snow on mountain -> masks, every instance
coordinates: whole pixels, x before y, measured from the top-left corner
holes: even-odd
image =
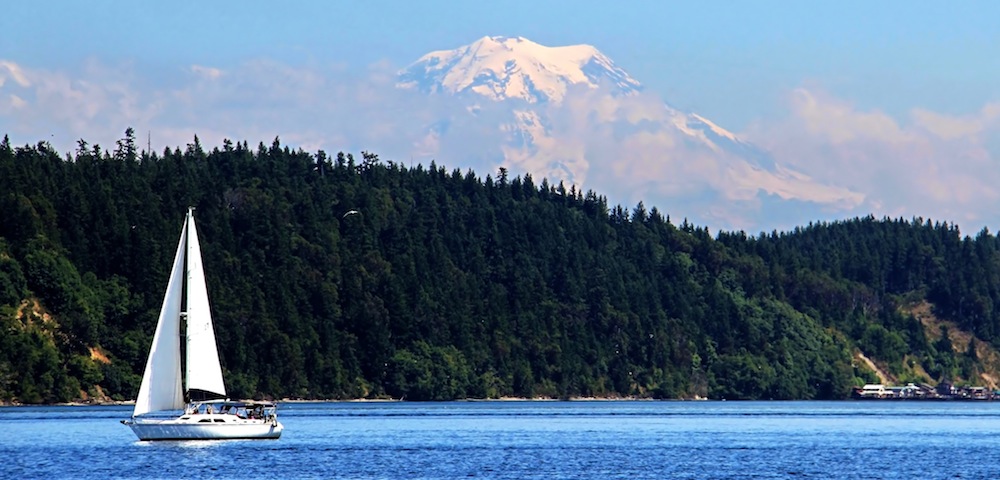
[[[690,191],[685,184],[696,183],[726,199],[752,200],[759,192],[785,200],[854,205],[862,202],[859,194],[841,188],[818,184],[802,173],[776,163],[768,153],[700,115],[679,110],[643,92],[641,84],[594,47],[587,45],[547,47],[521,37],[484,37],[467,46],[428,53],[397,74],[397,88],[435,95],[449,95],[467,103],[462,118],[449,118],[428,125],[428,135],[416,144],[423,154],[450,142],[461,142],[463,138],[449,138],[450,125],[495,121],[496,145],[477,144],[473,147],[477,153],[496,151],[492,167],[503,166],[537,176],[591,188],[587,180],[599,175],[607,184],[598,187],[606,191],[609,185],[635,184],[658,185],[665,192]],[[679,180],[678,172],[691,177]]]
[[[425,55],[399,74],[398,86],[402,88],[414,88],[427,93],[440,92],[455,93],[472,92],[494,100],[522,99],[530,103],[561,102],[569,85],[584,85],[595,89],[605,81],[625,94],[639,90],[640,84],[593,47],[588,45],[579,45],[559,47],[545,47],[522,37],[511,38],[486,36],[469,45],[452,50],[435,51]]]
[[[686,134],[697,139],[706,146],[712,150],[719,153],[726,152],[738,155],[756,167],[771,171],[776,171],[778,167],[767,152],[746,141],[740,139],[734,134],[724,129],[707,119],[695,113],[684,113],[668,106],[667,108],[671,111],[672,123],[677,129]]]
[[[467,46],[428,53],[399,73],[397,87],[405,89],[415,89],[425,93],[443,93],[457,95],[468,93],[498,102],[519,99],[531,104],[560,104],[572,86],[584,86],[592,90],[607,85],[615,95],[629,95],[642,91],[641,84],[620,68],[609,58],[590,45],[547,47],[521,37],[492,37],[486,36]],[[754,147],[740,140],[733,134],[697,114],[687,114],[664,104],[671,125],[714,151],[737,149],[755,151]],[[511,111],[512,121],[500,127],[510,141],[507,147],[532,147],[550,132],[539,110],[518,108]],[[478,111],[478,105],[469,106],[470,111]]]

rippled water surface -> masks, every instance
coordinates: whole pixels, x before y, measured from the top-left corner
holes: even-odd
[[[287,430],[279,441],[142,442],[118,421],[131,415],[131,407],[0,407],[0,478],[593,478],[767,479],[772,478],[1000,478],[1000,402],[594,402],[311,403],[282,404],[278,413]]]

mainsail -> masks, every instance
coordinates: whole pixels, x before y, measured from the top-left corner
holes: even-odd
[[[187,230],[187,221],[183,228],[157,324],[134,409],[133,416],[156,411],[181,409],[185,406],[182,389],[180,338],[180,319],[184,273],[184,258]]]

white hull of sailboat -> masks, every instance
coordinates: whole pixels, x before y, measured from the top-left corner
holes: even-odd
[[[247,421],[239,423],[200,423],[179,419],[169,419],[167,420],[134,420],[125,422],[133,431],[139,439],[144,441],[157,440],[213,440],[236,439],[278,439],[283,431],[283,425],[276,421]]]

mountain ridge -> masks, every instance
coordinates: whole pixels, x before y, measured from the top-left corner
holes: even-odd
[[[477,142],[467,148],[471,157],[484,159],[487,169],[507,168],[513,173],[523,173],[584,188],[596,187],[621,197],[643,194],[651,198],[628,198],[653,204],[675,203],[678,193],[688,192],[724,198],[732,209],[756,203],[761,196],[773,196],[779,203],[806,202],[852,207],[864,202],[864,196],[847,188],[822,183],[788,165],[781,165],[770,153],[698,113],[682,111],[644,90],[641,84],[591,44],[547,47],[522,37],[485,36],[466,46],[427,53],[397,73],[396,88],[428,94],[452,96],[465,105],[465,113],[427,123],[424,137],[413,143],[418,156],[434,156],[444,146],[463,145],[463,135],[446,131],[455,121],[478,126],[479,130],[496,132],[491,140]],[[622,158],[613,162],[603,152],[618,151]],[[677,183],[677,170],[694,177]],[[479,114],[488,106],[491,115]]]

